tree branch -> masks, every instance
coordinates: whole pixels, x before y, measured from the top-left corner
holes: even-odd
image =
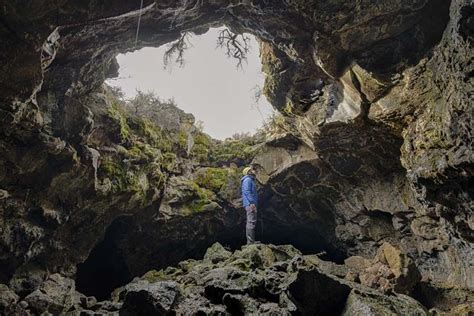
[[[237,34],[232,32],[227,28],[226,28],[219,32],[217,43],[217,47],[225,49],[225,53],[229,58],[233,58],[237,60],[237,68],[242,68],[242,63],[247,61],[247,55],[250,50],[250,43],[251,39],[249,35],[243,34]]]

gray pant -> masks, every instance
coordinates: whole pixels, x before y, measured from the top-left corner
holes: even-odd
[[[257,219],[257,210],[252,210],[251,206],[247,206],[246,208],[245,206],[246,214],[246,232],[247,244],[250,244],[255,242],[255,235]]]

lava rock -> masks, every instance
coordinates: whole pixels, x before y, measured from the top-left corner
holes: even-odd
[[[64,313],[75,306],[79,305],[81,294],[75,291],[75,284],[73,280],[66,278],[59,274],[52,274],[43,282],[39,288],[27,296],[23,299],[28,303],[28,308],[38,313],[41,313],[47,311],[54,314],[59,314]]]
[[[156,314],[165,315],[169,313],[179,294],[179,290],[177,284],[173,282],[159,282],[150,284],[146,281],[140,281],[129,284],[125,287],[124,300],[123,305],[120,311],[120,315],[145,315]]]

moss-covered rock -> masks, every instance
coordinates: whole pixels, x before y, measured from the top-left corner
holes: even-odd
[[[184,272],[180,269],[172,267],[168,267],[168,268],[157,271],[158,270],[153,270],[149,271],[140,278],[149,281],[147,282],[153,283],[157,282],[170,280],[175,279],[175,278],[183,273]]]
[[[217,168],[210,167],[206,168],[199,169],[196,173],[196,182],[199,186],[210,190],[216,193],[218,193],[221,189],[227,182],[230,174],[229,168]]]
[[[216,196],[213,192],[205,188],[201,187],[196,183],[190,181],[188,183],[194,194],[194,198],[188,203],[184,206],[192,213],[200,212],[214,208],[215,208],[219,205],[215,203]],[[210,208],[206,206],[213,206]]]
[[[207,135],[203,133],[198,133],[194,138],[194,144],[191,151],[191,156],[201,163],[206,163],[209,159],[209,155],[211,148],[212,143],[211,142],[211,138]]]
[[[121,108],[118,101],[112,99],[112,100],[109,105],[108,110],[109,117],[118,125],[119,131],[119,135],[122,142],[124,142],[129,138],[131,133],[130,128],[127,122],[127,118],[128,116],[125,111]]]
[[[204,259],[205,261],[209,261],[215,264],[216,263],[223,261],[227,259],[231,256],[232,253],[224,248],[221,244],[217,243],[214,243],[211,247],[207,249],[205,256],[204,254]]]
[[[144,191],[140,184],[138,175],[135,173],[129,170],[122,164],[115,161],[110,157],[104,157],[101,161],[99,168],[99,174],[103,173],[107,177],[112,181],[113,189],[113,193],[122,192],[122,191],[135,193]]]
[[[216,194],[212,191],[206,188],[200,186],[192,180],[182,176],[172,177],[167,183],[164,195],[164,199],[160,207],[160,212],[167,214],[178,214],[187,216],[204,211],[221,209],[218,203]]]
[[[208,160],[211,165],[218,166],[228,166],[231,164],[235,164],[240,167],[250,164],[250,163],[258,151],[259,145],[262,141],[262,140],[255,136],[249,136],[239,139],[230,139],[223,141],[218,141],[210,148]]]
[[[174,134],[157,126],[154,122],[146,117],[139,117],[129,112],[122,101],[117,100],[111,93],[106,93],[105,97],[108,107],[106,115],[119,126],[117,130],[113,129],[107,132],[111,137],[120,139],[122,144],[111,148],[114,149],[101,158],[98,170],[98,177],[103,183],[111,182],[111,188],[110,193],[115,194],[122,192],[127,192],[135,194],[145,202],[149,197],[153,200],[162,189],[168,173],[180,173],[177,154],[174,152],[179,141]],[[152,191],[147,192],[151,185]]]
[[[342,316],[359,315],[418,315],[423,316],[428,314],[425,308],[420,304],[408,296],[399,295],[396,299],[388,296],[378,295],[374,293],[366,293],[356,290],[352,290],[347,300]]]
[[[182,298],[173,307],[177,313],[184,310],[193,315],[205,305],[214,311],[222,304],[227,313],[264,314],[270,308],[268,304],[273,304],[271,310],[277,310],[276,315],[296,314],[300,313],[309,315],[330,313],[348,315],[429,315],[424,307],[412,298],[404,295],[395,294],[388,296],[371,289],[337,277],[324,268],[324,264],[314,265],[304,260],[300,252],[291,246],[278,246],[261,244],[244,246],[241,250],[230,252],[217,242],[207,249],[204,259],[181,262],[180,268],[168,268],[158,271],[150,271],[141,278],[133,281],[132,285],[145,281],[152,283],[167,281],[176,282],[181,290]]]

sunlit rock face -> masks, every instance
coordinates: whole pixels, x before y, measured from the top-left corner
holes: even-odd
[[[252,159],[227,155],[230,170],[219,185],[198,179],[202,167],[222,168],[205,159],[215,144],[197,132],[189,116],[172,113],[180,126],[177,131],[169,131],[157,120],[150,123],[123,115],[116,106],[117,101],[101,83],[118,72],[115,55],[147,46],[158,46],[178,39],[182,32],[204,33],[211,26],[228,25],[233,31],[253,33],[261,42],[261,58],[266,81],[263,91],[274,107],[284,114],[287,129],[251,153],[262,184],[260,233],[263,241],[293,244],[306,252],[327,251],[327,258],[339,262],[352,255],[373,257],[382,243],[390,242],[412,258],[427,284],[473,290],[473,205],[472,94],[473,85],[472,40],[472,4],[469,0],[368,1],[144,1],[138,42],[134,42],[140,4],[124,1],[58,3],[45,0],[27,4],[13,1],[1,5],[0,140],[0,280],[24,298],[42,285],[50,272],[75,277],[78,264],[94,264],[100,257],[94,257],[104,243],[113,244],[120,256],[119,278],[125,281],[148,270],[177,262],[189,255],[199,257],[213,241],[226,240],[235,247],[244,220],[238,203],[239,177],[237,168]],[[127,221],[117,234],[108,233],[126,217]],[[2,288],[12,300],[19,300],[12,291]],[[82,265],[87,276],[78,283],[93,279]],[[167,260],[156,259],[171,253]],[[223,175],[219,170],[211,178]]]

